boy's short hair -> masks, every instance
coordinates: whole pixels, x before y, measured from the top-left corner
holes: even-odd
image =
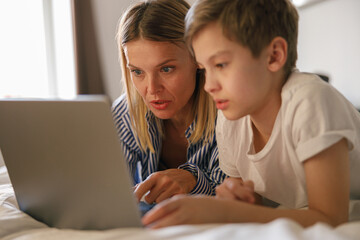
[[[288,56],[284,68],[285,73],[287,77],[295,66],[297,57],[298,14],[296,9],[289,0],[197,0],[189,11],[186,17],[186,22],[185,39],[188,45],[191,46],[192,40],[195,35],[209,23],[217,21],[223,29],[224,36],[250,49],[254,57],[259,57],[261,52],[275,37],[279,36],[285,39],[288,45]]]

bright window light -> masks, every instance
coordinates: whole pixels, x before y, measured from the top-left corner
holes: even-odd
[[[74,62],[72,41],[70,1],[63,1],[55,0],[56,5],[52,3],[46,7],[46,3],[52,2],[52,0],[0,0],[0,27],[1,31],[0,46],[0,97],[66,97],[75,95],[75,85]]]
[[[300,6],[304,5],[307,1],[308,0],[292,0],[293,4],[296,6]]]
[[[56,67],[56,93],[59,97],[68,98],[74,97],[76,94],[76,90],[74,52],[73,38],[71,16],[71,9],[70,0],[52,0],[53,4],[52,5],[54,31]],[[43,0],[46,1],[50,0]]]

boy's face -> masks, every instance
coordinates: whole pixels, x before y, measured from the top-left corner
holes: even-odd
[[[238,43],[230,40],[223,35],[222,28],[216,23],[211,23],[197,33],[193,39],[192,44],[199,67],[205,69],[206,73],[206,77],[205,90],[212,96],[216,103],[217,108],[221,110],[227,119],[232,120],[238,119],[249,114],[255,114],[265,107],[273,95],[274,91],[271,81],[271,72],[267,70],[269,55],[266,47],[258,58],[254,58],[250,50],[242,46]]]

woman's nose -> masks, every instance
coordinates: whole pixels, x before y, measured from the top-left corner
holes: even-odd
[[[148,92],[151,94],[155,94],[159,93],[162,89],[163,87],[161,83],[161,79],[155,74],[149,76],[148,83]]]

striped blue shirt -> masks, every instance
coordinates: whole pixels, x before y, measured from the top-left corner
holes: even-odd
[[[119,138],[122,144],[125,157],[127,161],[129,169],[135,184],[139,183],[153,173],[157,171],[160,158],[162,139],[151,114],[147,114],[146,118],[148,123],[149,128],[150,138],[155,150],[153,154],[148,148],[146,152],[142,151],[136,140],[136,135],[131,126],[130,116],[126,99],[126,95],[124,94],[115,101],[112,109],[113,115]],[[202,140],[188,145],[187,152],[187,162],[178,168],[186,170],[197,176],[197,181],[196,185],[190,194],[198,194],[215,195],[215,187],[223,181],[226,175],[220,170],[219,165],[218,150],[214,133],[212,141],[206,142]],[[195,125],[195,120],[185,132],[185,137],[189,140]]]

